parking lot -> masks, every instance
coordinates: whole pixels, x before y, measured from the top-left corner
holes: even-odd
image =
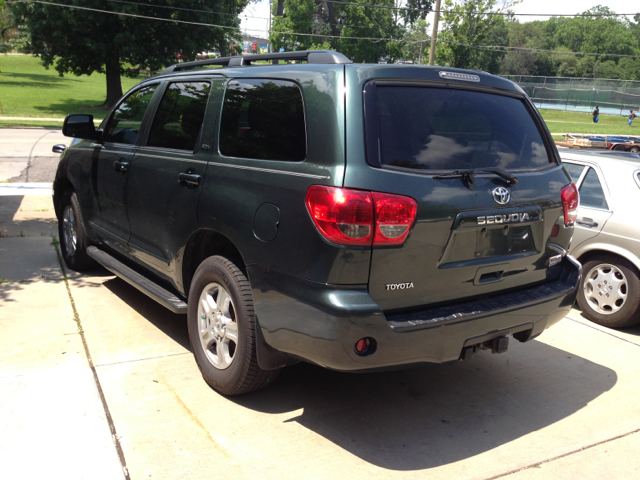
[[[0,478],[127,478],[137,479],[230,478],[373,478],[512,479],[571,478],[625,479],[640,478],[640,328],[616,332],[590,323],[575,309],[566,319],[526,345],[511,340],[509,350],[498,356],[485,351],[468,361],[384,373],[344,374],[302,363],[285,369],[271,387],[240,397],[222,397],[205,384],[191,355],[185,317],[171,313],[104,269],[81,274],[63,270],[56,251],[57,226],[50,195],[0,195]]]

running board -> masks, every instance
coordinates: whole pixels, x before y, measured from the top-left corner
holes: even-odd
[[[187,304],[175,295],[124,264],[112,256],[94,246],[87,247],[87,254],[107,269],[137,289],[162,305],[171,311],[178,314],[187,314]]]

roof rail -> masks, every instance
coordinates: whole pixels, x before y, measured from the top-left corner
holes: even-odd
[[[308,51],[300,51],[259,54],[233,56],[187,62],[175,64],[162,71],[160,75],[163,75],[178,71],[191,69],[203,66],[214,65],[220,65],[224,67],[231,67],[250,66],[253,62],[269,60],[285,60],[306,61],[310,64],[349,64],[354,63],[343,54],[330,50],[310,50]]]

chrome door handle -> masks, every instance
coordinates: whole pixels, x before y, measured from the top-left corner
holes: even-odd
[[[126,173],[127,173],[129,163],[120,159],[122,160],[119,160],[115,161],[113,165],[116,172],[117,173],[122,175]]]
[[[589,228],[597,227],[598,225],[599,224],[590,219],[584,218],[582,219],[577,219],[576,223],[582,226]]]
[[[178,180],[181,185],[187,188],[194,188],[198,186],[201,180],[201,176],[196,174],[190,173],[184,173],[178,174]]]

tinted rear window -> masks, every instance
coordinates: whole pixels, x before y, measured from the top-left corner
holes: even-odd
[[[407,168],[436,170],[471,169],[486,167],[498,167],[510,170],[538,168],[549,164],[550,160],[540,133],[531,115],[522,101],[516,98],[476,91],[440,88],[396,86],[380,86],[375,89],[375,107],[378,132],[372,131],[369,124],[371,116],[367,114],[367,135],[375,135],[379,138],[377,158],[371,158],[372,142],[367,140],[369,163]],[[374,105],[367,99],[367,109]]]
[[[306,156],[306,130],[302,95],[298,86],[293,82],[277,80],[266,80],[245,79],[229,82],[225,95],[221,121],[219,146],[221,154],[226,156],[256,159],[294,161],[302,161]]]

